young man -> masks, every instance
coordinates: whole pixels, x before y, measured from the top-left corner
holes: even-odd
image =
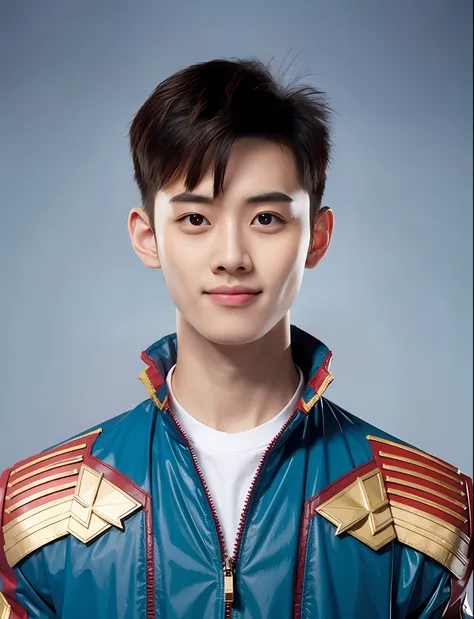
[[[0,618],[34,618],[213,619],[380,619],[467,617],[463,593],[472,570],[472,482],[452,465],[412,447],[344,411],[322,395],[332,379],[329,370],[331,354],[322,342],[290,325],[289,310],[299,290],[305,268],[314,268],[326,254],[333,228],[333,212],[322,204],[330,146],[327,109],[322,93],[310,88],[281,88],[259,62],[219,60],[189,67],[161,83],[135,116],[130,133],[135,174],[144,205],[130,212],[129,229],[134,251],[149,268],[161,269],[177,311],[177,333],[162,338],[141,355],[146,365],[140,377],[150,397],[134,409],[12,467],[1,476]]]

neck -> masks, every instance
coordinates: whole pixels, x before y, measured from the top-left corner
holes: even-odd
[[[178,353],[176,366],[172,379],[173,391],[177,400],[190,414],[203,423],[215,429],[225,432],[241,432],[265,423],[281,411],[293,396],[298,385],[299,375],[292,359],[289,314],[284,317],[272,330],[256,341],[238,346],[220,345],[210,341],[200,334],[178,313],[177,320]]]

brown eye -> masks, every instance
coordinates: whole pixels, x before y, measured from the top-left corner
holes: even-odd
[[[186,222],[195,227],[200,227],[205,222],[209,223],[205,217],[197,213],[192,213],[194,214],[190,214],[183,217],[178,221],[181,221]]]
[[[273,223],[272,218],[276,220],[275,224],[276,223],[283,223],[284,220],[280,217],[274,214],[270,213],[266,213],[264,212],[256,216],[255,220],[262,226],[268,226]]]
[[[192,214],[194,215],[190,215],[190,222],[192,225],[196,225],[198,226],[202,224],[204,219],[205,218],[201,215],[197,214]]]

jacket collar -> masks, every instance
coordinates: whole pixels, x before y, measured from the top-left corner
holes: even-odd
[[[329,372],[329,368],[332,358],[332,353],[324,344],[314,337],[292,324],[291,329],[291,345],[293,360],[301,369],[306,381],[306,388],[298,406],[304,413],[308,413],[320,398],[328,385],[332,382],[333,378]],[[152,400],[161,411],[166,406],[167,400],[166,376],[171,367],[176,363],[177,355],[177,333],[172,333],[162,338],[153,344],[142,353],[141,357],[146,366],[139,376]]]

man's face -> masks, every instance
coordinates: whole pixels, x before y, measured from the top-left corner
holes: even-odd
[[[311,238],[309,209],[310,205],[309,195],[301,188],[293,156],[289,150],[275,143],[261,139],[240,139],[233,144],[226,172],[223,191],[217,200],[212,200],[213,188],[212,170],[206,174],[201,183],[189,194],[181,180],[158,192],[155,201],[155,228],[158,259],[168,289],[177,309],[185,320],[205,338],[216,343],[236,345],[252,342],[264,336],[287,314],[297,295],[301,284]],[[222,286],[242,286],[256,292],[250,296],[223,296],[211,294],[213,290]]]

